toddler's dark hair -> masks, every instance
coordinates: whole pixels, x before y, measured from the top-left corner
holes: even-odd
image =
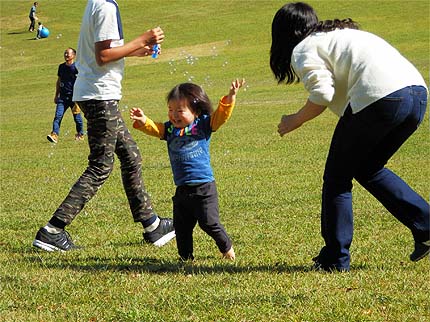
[[[211,115],[213,111],[212,103],[203,89],[199,86],[195,84],[191,83],[181,83],[183,84],[176,85],[168,94],[166,98],[167,102],[174,100],[181,100],[185,99],[189,103],[189,107],[195,114],[200,116],[204,114]]]

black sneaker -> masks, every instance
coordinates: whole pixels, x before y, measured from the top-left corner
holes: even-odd
[[[153,231],[148,233],[143,233],[143,237],[145,242],[147,243],[151,243],[155,246],[160,247],[164,245],[174,238],[175,237],[175,233],[172,219],[164,218],[160,218],[160,222],[158,227]]]
[[[41,249],[49,252],[56,251],[67,251],[81,248],[81,247],[74,245],[68,232],[64,230],[57,234],[50,233],[43,227],[39,229],[33,242],[33,246],[37,247]]]
[[[410,259],[411,261],[416,262],[422,259],[427,256],[430,252],[430,240],[429,240],[425,242],[415,242],[415,247],[414,251],[410,254]]]

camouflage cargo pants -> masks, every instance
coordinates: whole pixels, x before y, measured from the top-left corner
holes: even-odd
[[[126,193],[132,214],[135,222],[143,221],[151,218],[154,214],[150,198],[144,186],[141,165],[141,155],[138,147],[127,128],[118,108],[118,101],[114,100],[106,101],[91,100],[78,103],[87,121],[87,129],[90,152],[88,159],[88,167],[73,186],[65,199],[56,211],[53,216],[69,225],[87,203],[96,193],[112,172],[114,163],[114,153],[118,157],[121,164],[121,172],[124,189]]]

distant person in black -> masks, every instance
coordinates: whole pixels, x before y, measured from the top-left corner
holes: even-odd
[[[36,15],[36,7],[38,6],[38,2],[34,2],[34,3],[30,10],[29,17],[30,21],[29,32],[33,32],[35,27],[35,21],[38,20],[38,19]]]

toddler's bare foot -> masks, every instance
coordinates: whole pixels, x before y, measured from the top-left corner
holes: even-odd
[[[231,247],[230,250],[224,253],[223,254],[223,258],[226,259],[231,260],[235,260],[235,253],[233,247]]]

